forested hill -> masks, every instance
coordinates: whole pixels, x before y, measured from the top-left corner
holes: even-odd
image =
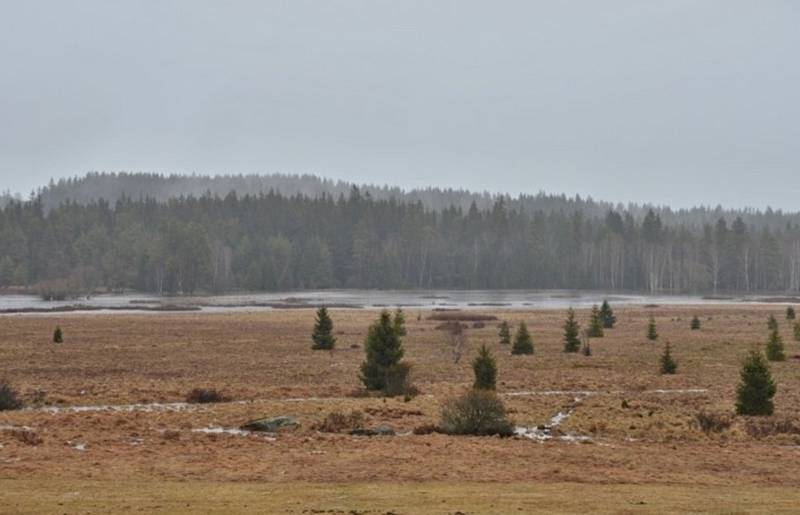
[[[426,209],[438,211],[455,206],[467,211],[473,202],[480,211],[490,210],[500,196],[494,194],[456,189],[431,188],[407,190],[392,186],[361,185],[321,178],[313,175],[288,175],[282,174],[260,175],[169,175],[134,173],[103,173],[93,172],[84,176],[53,181],[35,194],[41,198],[46,211],[68,201],[85,204],[103,199],[113,204],[124,196],[132,199],[151,198],[161,202],[180,197],[211,195],[223,197],[233,191],[240,196],[274,192],[290,197],[298,194],[314,198],[326,194],[336,199],[349,196],[353,187],[357,186],[362,194],[376,200],[386,200],[393,198],[400,202],[412,203],[421,202]],[[535,195],[502,195],[506,208],[530,213],[560,211],[569,214],[579,211],[587,218],[603,218],[609,210],[630,213],[635,219],[641,220],[651,208],[667,226],[681,224],[700,226],[715,223],[721,216],[731,221],[740,215],[748,226],[779,228],[789,222],[800,223],[800,215],[783,213],[779,211],[727,210],[720,208],[699,207],[686,210],[673,210],[668,207],[630,204],[626,205],[580,197],[540,193]]]
[[[583,209],[587,201],[572,200],[574,209],[527,209],[500,197],[485,211],[476,205],[427,209],[422,202],[378,199],[353,188],[345,196],[287,196],[277,193],[173,198],[162,202],[149,198],[123,198],[116,202],[64,203],[45,210],[43,198],[10,203],[0,210],[0,287],[29,285],[46,292],[85,292],[100,288],[125,289],[163,293],[189,293],[199,291],[264,290],[341,287],[364,288],[566,288],[688,292],[740,291],[793,292],[800,290],[800,224],[779,213],[726,213],[709,223],[667,223],[661,213],[650,210],[642,217],[604,205],[602,214]]]

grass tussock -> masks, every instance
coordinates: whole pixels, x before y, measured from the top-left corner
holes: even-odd
[[[187,394],[186,402],[194,404],[201,404],[227,402],[225,401],[231,400],[221,392],[215,389],[195,388]]]

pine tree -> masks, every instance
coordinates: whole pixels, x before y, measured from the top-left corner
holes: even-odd
[[[649,320],[647,331],[646,335],[649,340],[654,341],[658,339],[658,335],[656,327],[656,323],[654,317],[651,316]]]
[[[603,325],[599,310],[596,305],[592,307],[590,318],[589,326],[587,332],[587,336],[593,338],[600,338],[604,336]]]
[[[768,363],[760,352],[753,350],[748,356],[743,365],[740,373],[741,381],[737,388],[736,412],[740,415],[770,415],[774,412],[773,398],[777,390],[776,386],[772,378]]]
[[[497,369],[496,362],[485,344],[481,346],[478,354],[472,363],[475,378],[473,388],[487,390],[495,390],[496,386]]]
[[[660,374],[675,374],[677,369],[677,365],[676,361],[672,358],[671,353],[671,349],[668,341],[660,360]]]
[[[53,336],[53,342],[56,343],[63,343],[63,334],[62,329],[58,326],[57,326],[54,331]]]
[[[789,320],[795,320],[796,316],[795,310],[792,306],[788,306],[786,309],[786,319]]]
[[[393,323],[396,331],[399,336],[405,336],[407,333],[405,326],[405,315],[402,309],[399,308],[395,311]]]
[[[701,329],[701,322],[699,318],[695,315],[692,319],[690,325],[690,329],[693,330],[697,330]]]
[[[600,315],[602,322],[603,328],[610,329],[614,327],[617,319],[612,310],[607,300],[604,300],[601,306],[600,311]]]
[[[780,329],[778,323],[776,319],[773,315],[770,315],[767,322],[768,328],[771,332],[772,331]]]
[[[533,343],[525,323],[521,322],[512,346],[512,354],[518,355],[519,354],[533,354],[534,350]]]
[[[579,330],[579,326],[575,318],[575,313],[573,309],[569,308],[567,313],[567,317],[564,323],[564,352],[571,353],[579,351],[580,347]]]
[[[507,321],[503,321],[500,323],[499,336],[501,344],[511,344],[511,336],[510,329],[509,325]]]
[[[400,335],[398,335],[391,316],[388,311],[382,311],[378,320],[370,326],[365,342],[366,360],[361,364],[360,378],[367,390],[377,390],[386,392],[393,382],[406,378],[396,377],[408,371],[408,367],[400,362],[404,353]]]
[[[785,359],[784,346],[780,335],[777,329],[771,330],[771,332],[766,345],[766,356],[771,361],[784,361]]]
[[[312,334],[312,350],[333,350],[336,340],[333,334],[333,322],[329,315],[326,307],[323,306],[318,309]]]

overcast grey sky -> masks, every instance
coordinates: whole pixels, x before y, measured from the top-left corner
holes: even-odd
[[[0,0],[0,189],[27,191],[53,177],[77,175],[90,170],[220,173],[259,172],[311,173],[359,182],[388,183],[409,187],[436,185],[495,191],[577,193],[615,201],[645,201],[685,206],[698,203],[800,209],[800,1],[671,0],[667,1],[489,1],[330,0],[308,1],[90,0],[24,1]]]

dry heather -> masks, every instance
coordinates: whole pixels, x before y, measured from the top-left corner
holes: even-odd
[[[4,480],[161,480],[355,483],[393,480],[436,482],[465,481],[732,486],[800,486],[800,345],[791,339],[791,327],[779,317],[789,359],[772,367],[778,386],[775,417],[756,421],[732,416],[740,360],[751,346],[765,342],[767,314],[782,315],[781,306],[674,306],[617,309],[618,326],[592,342],[592,357],[562,353],[561,330],[563,311],[481,311],[513,324],[526,321],[537,349],[533,356],[510,356],[510,347],[498,344],[496,320],[468,330],[465,358],[455,365],[433,313],[407,310],[406,358],[413,364],[413,381],[422,393],[411,401],[354,396],[365,333],[376,312],[332,309],[338,346],[334,352],[311,351],[310,340],[314,314],[310,309],[233,314],[13,316],[0,318],[0,375],[14,385],[29,408],[0,413],[0,459]],[[485,342],[496,356],[499,370],[498,389],[518,426],[529,428],[529,438],[478,438],[413,433],[413,429],[437,423],[442,401],[472,384],[471,355]],[[399,434],[392,437],[366,437],[316,431],[329,413],[356,411],[363,413],[363,426],[389,425]],[[299,430],[270,437],[233,431],[249,419],[290,414],[302,423]],[[230,402],[185,405],[187,394],[197,387],[221,390]],[[679,368],[675,376],[658,375],[658,358],[668,340]],[[649,316],[658,322],[659,342],[651,343],[644,337]],[[53,346],[49,337],[58,323],[69,343]],[[701,331],[690,331],[689,322],[696,313],[703,322]],[[585,326],[589,312],[581,311],[578,318]]]

